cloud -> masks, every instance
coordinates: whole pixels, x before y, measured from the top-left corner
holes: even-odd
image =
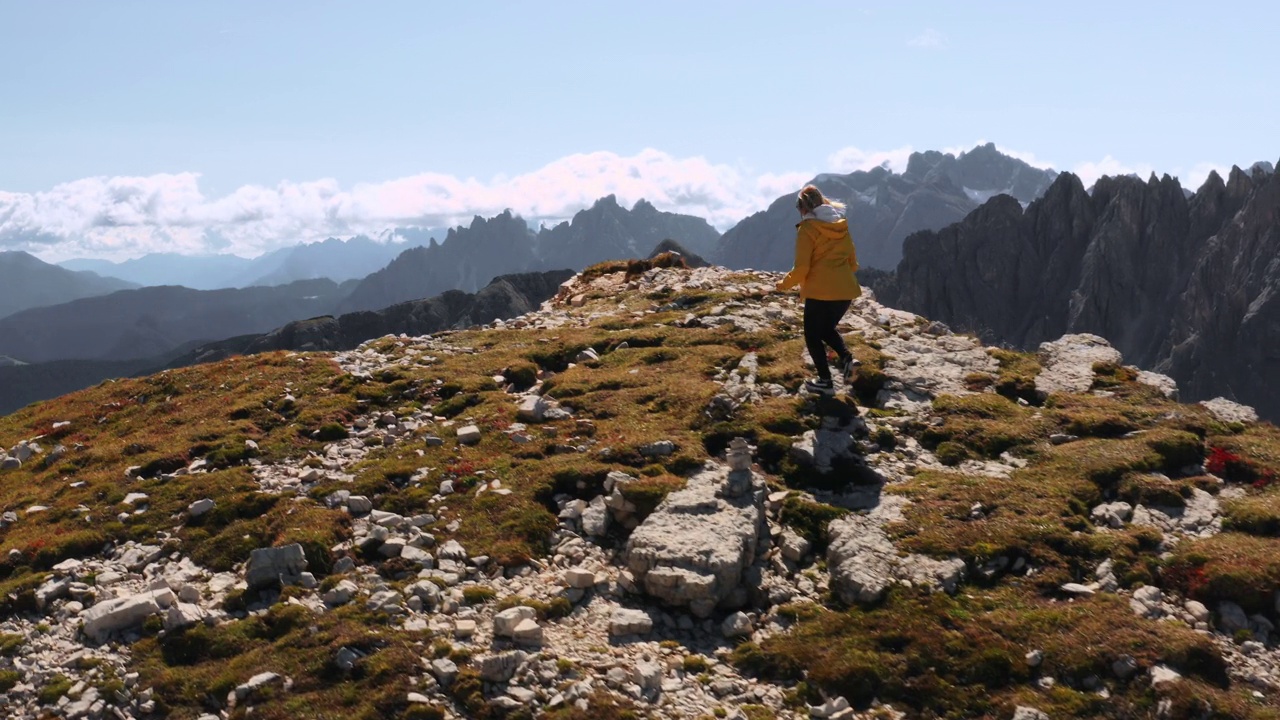
[[[159,251],[194,253],[214,251],[253,255],[301,242],[363,233],[373,235],[401,226],[438,227],[466,224],[475,216],[492,216],[509,208],[532,222],[560,222],[609,193],[628,206],[643,198],[663,210],[701,216],[723,230],[785,193],[793,191],[814,174],[797,172],[756,174],[734,165],[713,163],[701,157],[679,158],[649,148],[632,156],[603,152],[570,155],[526,174],[482,180],[429,172],[401,178],[344,187],[334,179],[243,186],[221,197],[210,197],[201,189],[199,173],[161,174],[143,177],[92,177],[61,184],[41,193],[0,193],[0,249],[28,249],[54,261],[77,256],[124,258]]]
[[[851,146],[843,148],[830,155],[827,159],[828,171],[839,173],[849,173],[861,170],[865,171],[883,165],[898,173],[905,171],[910,156],[913,151],[910,145],[899,148],[885,151],[865,151],[859,148]]]
[[[939,49],[947,47],[947,39],[943,34],[932,28],[927,28],[920,34],[907,41],[907,46],[919,48]]]
[[[1098,161],[1087,161],[1076,164],[1072,170],[1081,180],[1085,187],[1090,187],[1100,178],[1104,176],[1111,176],[1136,175],[1144,179],[1150,176],[1153,171],[1152,166],[1145,164],[1127,165],[1108,154]]]

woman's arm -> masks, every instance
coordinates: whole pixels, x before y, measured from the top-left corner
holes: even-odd
[[[798,227],[795,250],[795,257],[792,269],[777,286],[777,290],[785,290],[803,284],[808,274],[811,259],[813,243],[812,238],[803,221]]]

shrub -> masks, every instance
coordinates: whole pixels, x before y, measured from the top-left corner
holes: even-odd
[[[952,466],[956,466],[967,460],[970,456],[968,450],[962,445],[956,442],[947,441],[940,444],[936,448],[935,453],[938,459],[943,465]]]
[[[332,422],[321,426],[316,432],[315,439],[325,442],[332,442],[342,440],[349,437],[348,432],[344,426],[336,422]]]

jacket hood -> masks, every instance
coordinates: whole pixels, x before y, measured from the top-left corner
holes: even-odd
[[[804,215],[802,219],[816,219],[822,222],[832,223],[844,219],[844,214],[838,209],[831,205],[825,204],[817,207]]]

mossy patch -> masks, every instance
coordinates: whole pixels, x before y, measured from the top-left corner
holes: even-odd
[[[1078,604],[1047,600],[1014,588],[957,595],[893,593],[883,605],[870,610],[820,611],[799,621],[788,633],[738,647],[732,659],[743,670],[779,680],[801,681],[832,696],[841,695],[862,706],[875,699],[937,717],[1008,716],[1023,687],[1038,674],[1056,677],[1060,683],[1077,685],[1090,676],[1109,677],[1111,664],[1122,654],[1132,655],[1142,668],[1163,662],[1184,673],[1184,681],[1218,702],[1227,683],[1226,664],[1211,641],[1183,627],[1136,618],[1123,597],[1099,596]],[[1084,693],[1070,693],[1068,697],[1042,696],[1036,706],[1056,717],[1105,714],[1111,717],[1142,717],[1149,700],[1144,684],[1116,684],[1109,699],[1076,704],[1085,699]],[[1028,648],[1042,649],[1045,659],[1039,670],[1030,669],[1022,657]]]

